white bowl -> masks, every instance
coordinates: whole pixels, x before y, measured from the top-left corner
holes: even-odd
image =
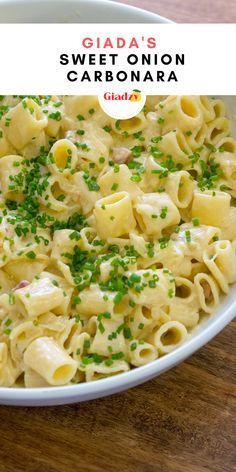
[[[119,375],[93,382],[61,387],[29,389],[20,389],[0,388],[0,404],[9,405],[39,406],[64,404],[89,400],[109,395],[133,387],[161,374],[184,360],[213,338],[219,332],[234,318],[236,311],[236,287],[233,287],[227,297],[223,299],[222,303],[217,312],[201,325],[187,342],[173,352],[149,364]],[[31,22],[65,22],[84,23],[88,22],[145,23],[167,23],[171,21],[157,15],[125,5],[112,2],[107,0],[0,0],[0,22],[5,23],[20,22],[24,23]],[[231,117],[235,114],[236,104],[236,97],[225,97]],[[93,16],[91,19],[91,11]]]
[[[154,13],[146,11],[127,5],[114,2],[110,0],[19,0],[0,0],[0,23],[66,23],[172,23],[172,21],[165,18]]]
[[[30,406],[42,406],[66,404],[85,401],[110,395],[130,388],[145,382],[163,373],[181,362],[191,355],[213,338],[234,318],[236,311],[236,286],[231,291],[229,296],[225,298],[221,306],[216,313],[200,326],[191,339],[174,351],[167,355],[146,365],[116,376],[91,382],[68,386],[30,389],[0,388],[0,404],[5,405]]]

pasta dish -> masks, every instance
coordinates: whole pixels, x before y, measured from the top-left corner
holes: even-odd
[[[205,316],[215,312],[222,294],[228,294],[230,284],[236,282],[236,206],[236,141],[230,135],[230,124],[222,100],[203,96],[149,96],[141,113],[128,120],[114,120],[103,112],[96,96],[0,96],[0,385],[6,387],[41,387],[65,385],[94,380],[124,372],[153,361],[179,347],[191,334]]]

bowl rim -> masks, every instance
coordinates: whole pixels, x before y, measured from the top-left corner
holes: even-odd
[[[234,295],[230,304],[225,309],[221,307],[216,311],[220,313],[213,314],[201,327],[202,329],[178,348],[170,353],[150,363],[120,374],[102,379],[92,382],[87,382],[71,385],[51,387],[33,388],[24,388],[0,387],[0,404],[5,405],[28,406],[39,406],[56,405],[80,402],[99,398],[123,391],[143,383],[159,375],[172,368],[190,356],[208,342],[215,336],[235,317],[236,305],[236,299]],[[225,298],[228,300],[229,295]],[[205,326],[209,321],[209,325]]]
[[[142,8],[112,0],[98,0],[98,4],[101,4],[101,7],[106,7],[113,8],[119,10],[125,11],[139,15],[140,19],[145,16],[145,20],[153,20],[157,23],[175,23],[170,19],[151,11],[143,9]],[[46,4],[43,6],[55,4],[61,4],[61,5],[70,3],[71,5],[74,4],[78,6],[80,4],[83,6],[87,6],[91,4],[97,3],[97,0],[0,0],[0,12],[2,8],[15,8],[29,4],[33,6],[34,3],[39,5]],[[119,20],[118,24],[122,24]],[[146,23],[143,20],[142,23]],[[1,20],[0,18],[0,23],[2,23]],[[111,22],[108,23],[112,24]],[[97,23],[96,22],[91,23]]]

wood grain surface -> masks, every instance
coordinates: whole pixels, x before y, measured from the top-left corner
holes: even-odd
[[[236,0],[115,0],[121,3],[125,3],[154,12],[162,16],[164,16],[176,22],[181,23],[236,23]]]
[[[191,472],[232,472],[236,470],[236,428],[234,423],[236,408],[236,321],[230,325],[210,343],[185,362],[158,378],[126,392],[94,401],[61,407],[37,408],[26,408],[0,407],[0,472]]]

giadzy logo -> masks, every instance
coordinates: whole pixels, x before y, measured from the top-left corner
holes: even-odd
[[[140,90],[134,90],[130,92],[124,91],[122,90],[118,92],[120,93],[107,91],[97,98],[99,98],[100,105],[104,112],[113,118],[118,119],[128,119],[133,117],[142,111],[144,105],[146,101],[146,95],[142,94]]]
[[[105,92],[104,95],[104,99],[108,101],[116,101],[114,100],[123,101],[128,101],[137,102],[141,101],[142,98],[141,91],[137,90],[133,90],[132,93],[124,92],[123,94],[119,94],[112,92]]]

